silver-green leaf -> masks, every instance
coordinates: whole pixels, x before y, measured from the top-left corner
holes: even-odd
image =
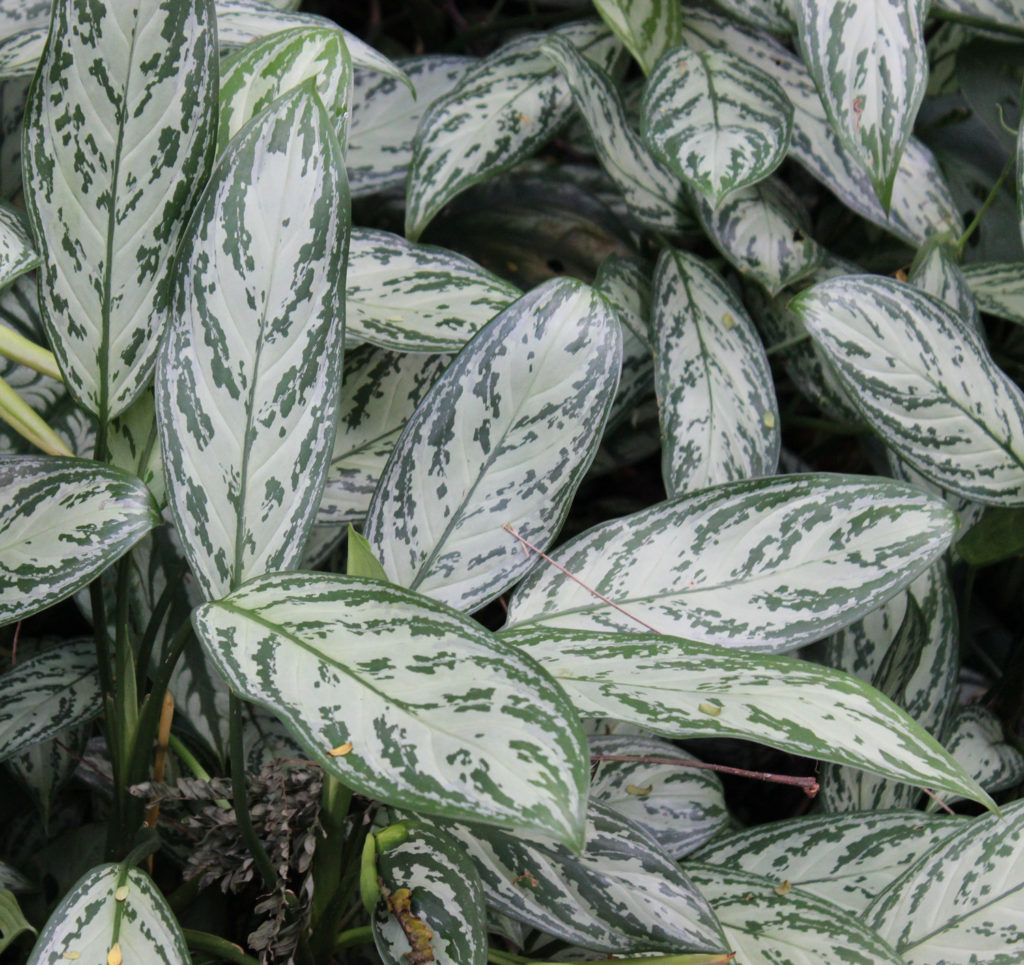
[[[67,384],[76,401],[105,422],[125,409],[149,381],[169,313],[175,249],[183,226],[206,179],[212,161],[217,76],[213,0],[184,4],[168,0],[140,0],[134,4],[58,0],[40,69],[31,87],[26,108],[24,163],[27,207],[40,251],[39,292],[43,320]]]
[[[649,74],[663,52],[680,43],[680,4],[675,0],[594,0],[593,7],[639,63],[645,74]]]
[[[578,846],[582,836],[588,769],[585,743],[572,705],[542,669],[469,619],[433,601],[378,580],[310,574],[260,577],[223,599],[197,609],[192,620],[206,651],[234,690],[278,714],[311,757],[342,782],[365,795],[423,812],[528,828]]]
[[[1024,325],[1024,262],[984,262],[964,266],[963,271],[978,310]]]
[[[945,743],[948,750],[987,792],[992,794],[1021,783],[1024,779],[1024,754],[1008,741],[999,718],[990,710],[980,704],[972,704],[962,709],[952,720]]]
[[[5,287],[21,275],[36,268],[39,264],[40,259],[34,248],[34,244],[23,215],[16,209],[6,204],[0,204],[0,288]]]
[[[596,451],[617,384],[621,362],[621,333],[611,309],[595,291],[575,279],[555,278],[533,290],[500,314],[467,345],[427,394],[405,428],[382,475],[367,514],[365,534],[393,581],[464,610],[476,609],[512,586],[531,565],[531,554],[503,527],[510,526],[524,539],[545,549],[557,534],[573,496]]]
[[[326,112],[308,83],[277,100],[245,127],[219,161],[182,242],[172,330],[161,354],[156,383],[156,405],[171,508],[188,560],[207,597],[217,598],[252,575],[294,567],[299,562],[324,483],[340,383],[342,357],[344,272],[349,220],[343,156]]]

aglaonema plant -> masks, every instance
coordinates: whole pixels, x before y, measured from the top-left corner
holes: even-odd
[[[663,0],[596,0],[545,30],[500,37],[496,10],[479,56],[426,53],[394,63],[332,21],[267,0],[3,1],[0,5],[0,415],[0,621],[9,662],[0,676],[0,756],[11,791],[0,838],[0,952],[29,962],[358,961],[514,965],[573,959],[674,962],[1021,962],[1024,866],[1018,646],[986,702],[961,707],[957,692],[976,570],[1024,553],[1024,406],[1012,323],[1024,322],[1024,255],[1009,179],[1018,153],[1020,66],[977,46],[1024,35],[1024,19],[1014,3],[777,0],[707,6]],[[654,456],[662,488],[595,517],[580,499],[601,478]],[[716,770],[801,786],[809,795],[782,820],[726,795]],[[975,171],[940,136],[965,101],[1002,169]],[[774,760],[820,762],[803,776],[739,767],[771,751]],[[994,122],[983,95],[987,56],[992,84],[1015,85]],[[841,459],[826,447],[835,435],[851,441]]]

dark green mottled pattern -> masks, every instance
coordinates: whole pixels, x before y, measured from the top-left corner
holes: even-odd
[[[37,267],[39,263],[39,257],[33,248],[33,242],[23,214],[11,206],[0,203],[0,287],[5,287],[21,275]]]
[[[432,600],[377,580],[295,573],[256,579],[221,601],[198,608],[192,619],[206,651],[233,689],[277,713],[311,756],[347,785],[367,796],[425,812],[526,828],[578,845],[581,837],[588,771],[585,744],[575,711],[562,691],[534,661],[492,636],[473,621]],[[348,754],[331,756],[328,751],[351,742]]]
[[[680,29],[680,6],[678,0],[594,0],[593,6],[617,36],[638,61],[645,74],[649,73],[663,52],[681,42]]]
[[[156,379],[157,414],[167,471],[169,503],[190,564],[207,598],[217,598],[250,576],[298,565],[326,477],[341,377],[344,313],[343,299],[349,216],[343,156],[326,112],[309,81],[276,101],[243,128],[218,163],[183,239],[172,329],[161,356]]]
[[[83,460],[52,457],[0,456],[0,625],[19,620],[41,610],[78,591],[132,547],[142,536],[161,521],[143,482],[124,472]]]
[[[207,177],[212,159],[217,89],[217,51],[212,0],[188,3],[170,0],[55,0],[50,35],[26,105],[24,155],[26,202],[42,258],[39,274],[40,305],[48,334],[71,393],[82,406],[106,421],[127,407],[149,381],[170,308],[172,257],[185,222]]]
[[[1012,321],[1018,324],[1024,324],[1024,262],[973,263],[962,268],[977,307],[980,311]]]
[[[979,312],[964,270],[957,262],[955,253],[947,240],[946,244],[932,242],[925,245],[918,253],[907,280],[911,284],[943,301],[967,323],[983,336],[984,332],[979,316]]]
[[[951,721],[945,739],[946,747],[983,788],[991,794],[1013,787],[1024,781],[1024,754],[1009,741],[999,718],[985,706],[975,703],[962,708]]]

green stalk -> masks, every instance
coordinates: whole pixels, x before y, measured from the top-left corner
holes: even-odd
[[[259,960],[245,954],[241,947],[216,935],[190,929],[182,929],[188,947],[193,951],[204,953],[235,965],[260,965]]]
[[[132,780],[131,765],[135,752],[135,745],[138,734],[139,712],[134,655],[130,640],[129,617],[129,590],[132,564],[130,554],[126,554],[119,562],[117,572],[114,651],[114,720],[108,720],[108,727],[117,727],[119,753],[112,760],[114,776],[114,794],[121,799],[116,811],[119,815],[118,850],[123,854],[128,848],[143,820],[144,802],[128,793]]]
[[[956,250],[958,255],[962,255],[963,250],[968,240],[981,223],[982,218],[995,201],[1005,181],[1014,167],[1016,156],[1012,152],[1003,169],[982,205],[971,222],[967,227],[956,243]]]
[[[137,661],[137,684],[140,688],[147,675],[154,645],[161,625],[172,604],[179,581],[186,571],[186,565],[182,563],[167,574],[167,584],[154,606],[139,645]]]
[[[372,943],[374,941],[371,926],[360,926],[345,931],[338,935],[334,945],[334,950],[336,953],[348,948]]]
[[[73,453],[42,418],[28,405],[6,381],[0,378],[0,417],[20,435],[47,454],[71,457]]]
[[[352,798],[351,790],[329,774],[325,774],[322,795],[321,821],[326,837],[318,844],[313,860],[313,876],[314,886],[310,920],[312,925],[311,946],[318,960],[327,960],[345,910],[343,902],[339,900],[339,890],[343,876],[348,814]]]
[[[0,325],[0,355],[58,381],[62,381],[62,374],[53,353],[21,335],[6,325]]]

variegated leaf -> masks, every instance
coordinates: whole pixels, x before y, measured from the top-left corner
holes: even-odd
[[[48,829],[60,793],[78,766],[86,747],[88,725],[77,725],[60,730],[50,739],[33,745],[7,758],[4,763],[6,767],[26,791],[35,807],[44,828]],[[100,708],[97,700],[97,714]]]
[[[365,533],[392,581],[464,610],[473,610],[510,588],[532,564],[531,554],[503,527],[509,526],[526,540],[545,549],[556,536],[576,490],[595,454],[617,384],[621,362],[621,333],[611,309],[596,292],[575,279],[556,278],[533,290],[499,315],[471,341],[429,391],[404,430],[383,473],[367,513]]]
[[[67,641],[18,663],[15,667],[0,676],[0,760],[5,760],[49,739],[68,727],[89,721],[101,711],[102,699],[95,645],[91,639]]]
[[[811,892],[852,914],[859,915],[878,894],[904,873],[907,868],[968,824],[968,819],[956,817],[927,817],[919,811],[883,811],[805,817],[758,826],[713,841],[694,856],[700,862],[764,876],[780,886],[786,881],[804,891]]]
[[[652,329],[654,345],[655,373],[663,437],[662,474],[669,497],[726,481],[775,474],[781,443],[778,409],[770,367],[763,347],[741,302],[708,264],[697,257],[675,249],[663,249],[655,272]]]
[[[670,169],[653,158],[640,137],[628,121],[621,97],[608,74],[594,64],[563,37],[552,35],[540,48],[558,67],[570,89],[577,108],[586,122],[594,149],[602,166],[621,193],[628,211],[643,226],[655,231],[678,233],[692,231],[694,226],[692,211],[681,182]]]
[[[523,293],[468,258],[442,248],[414,244],[395,234],[364,228],[352,230],[346,285],[346,323],[348,336],[399,352],[457,352],[490,321]]]
[[[17,892],[22,892],[29,891],[33,889],[32,883],[28,878],[15,868],[8,864],[0,861],[0,888]]]
[[[787,35],[795,33],[796,29],[793,10],[795,0],[718,0],[717,6],[734,18],[761,30],[780,35]]]
[[[729,817],[720,780],[714,772],[665,762],[672,759],[684,762],[697,760],[669,742],[654,738],[620,735],[592,736],[589,741],[591,758],[597,761],[591,781],[591,797],[643,827],[676,860],[700,847],[727,824]],[[651,761],[618,761],[607,759],[616,757],[647,758]]]
[[[1020,324],[1024,324],[1024,262],[987,262],[967,265],[963,271],[977,307],[981,311]]]
[[[52,4],[51,0],[6,0],[0,9],[0,37],[5,37],[22,30],[34,27],[46,28],[49,22]]]
[[[684,866],[718,915],[730,947],[741,961],[755,965],[778,962],[787,965],[848,965],[852,962],[874,965],[904,965],[898,953],[857,917],[844,911],[811,891],[781,886],[771,879],[721,866],[688,863]]]
[[[996,29],[1003,27],[1017,28],[1013,31],[1019,36],[1024,27],[1024,7],[1016,0],[933,0],[932,13],[940,17],[944,14],[954,21],[961,20],[975,27],[985,27],[990,26]]]
[[[541,146],[566,118],[571,101],[568,89],[549,58],[539,49],[546,36],[562,36],[594,60],[609,65],[618,47],[606,29],[590,23],[569,24],[550,33],[526,35],[509,42],[474,66],[451,92],[435,101],[423,116],[415,139],[407,186],[405,235],[413,241],[446,203],[472,185],[511,168]]]
[[[183,5],[172,0],[141,0],[132,4],[99,2],[84,6],[71,0],[60,0],[54,4],[53,24],[26,109],[25,157],[26,201],[40,251],[39,291],[42,316],[69,389],[77,402],[105,422],[132,403],[150,378],[170,307],[172,258],[183,225],[206,178],[212,158],[216,104],[216,59],[212,0]]]
[[[766,72],[780,84],[795,110],[790,155],[841,199],[852,210],[916,246],[932,234],[948,231],[959,233],[963,226],[941,170],[930,153],[918,140],[910,138],[901,157],[894,185],[891,208],[887,214],[877,198],[868,176],[830,126],[815,84],[801,60],[779,42],[735,23],[714,12],[685,5],[683,31],[686,44],[695,50],[726,49]]]
[[[126,864],[108,864],[92,869],[76,883],[49,917],[28,960],[28,965],[64,965],[68,961],[113,965],[123,962],[145,962],[149,965],[188,965],[191,961],[181,929],[164,897],[153,881],[143,872]]]
[[[326,111],[306,85],[278,99],[246,127],[221,158],[203,194],[181,247],[173,326],[161,356],[156,380],[156,405],[171,508],[189,562],[207,597],[217,598],[252,575],[294,567],[299,562],[324,484],[341,376],[344,272],[349,220],[343,156]]]
[[[9,79],[30,79],[36,72],[47,40],[48,28],[45,24],[37,24],[12,33],[0,40],[0,78]]]
[[[465,617],[424,597],[377,580],[295,573],[256,579],[222,600],[198,608],[193,619],[206,651],[234,690],[277,713],[312,758],[342,782],[365,795],[424,812],[530,828],[578,846],[582,831],[588,772],[585,743],[571,704],[542,669]]]
[[[156,503],[161,506],[166,505],[166,494],[162,458],[158,440],[153,394],[147,391],[142,394],[130,408],[123,413],[111,424],[108,440],[111,464],[120,468],[142,480],[150,490]]]
[[[927,787],[969,789],[973,798],[987,803],[986,794],[930,735],[874,688],[846,674],[793,658],[746,654],[672,637],[624,631],[576,630],[525,627],[502,631],[500,637],[533,657],[557,679],[583,717],[607,717],[634,724],[668,738],[729,737],[754,741],[798,755],[840,763]]]
[[[701,195],[694,195],[697,216],[709,238],[728,261],[742,274],[754,278],[773,294],[814,272],[824,260],[825,252],[809,235],[807,216],[795,195],[780,180],[768,179],[738,190],[715,210]]]
[[[53,457],[0,456],[0,625],[25,618],[75,593],[130,549],[149,530],[160,521],[144,483],[126,473],[88,461]]]
[[[542,561],[521,584],[509,607],[509,625],[637,630],[639,620],[654,630],[735,648],[783,651],[816,640],[868,613],[914,579],[949,546],[957,521],[941,501],[900,483],[867,477],[809,474],[728,483],[671,500],[593,528],[560,547],[552,556],[589,590]],[[629,616],[596,597],[592,590],[629,612]]]
[[[739,189],[763,180],[779,166],[788,150],[792,131],[793,108],[782,88],[766,72],[733,54],[722,51],[697,51],[680,46],[661,59],[644,88],[642,128],[645,141],[666,166],[700,193],[713,208]]]
[[[15,895],[10,890],[2,889],[0,893],[0,954],[4,953],[11,944],[27,931],[37,935],[37,931],[25,917]]]
[[[948,243],[944,244],[941,239],[932,239],[920,249],[907,279],[909,283],[944,302],[959,316],[984,338],[984,333],[980,320],[977,306],[964,271],[957,263]]]
[[[0,198],[9,201],[16,199],[22,193],[22,122],[30,77],[6,79],[0,78]]]
[[[36,268],[39,264],[40,259],[34,248],[33,240],[21,212],[9,205],[0,203],[0,288],[5,287],[21,275]]]
[[[408,889],[408,910],[428,931],[423,934],[436,965],[484,965],[487,961],[487,923],[482,882],[472,862],[459,842],[443,830],[417,823],[410,827],[407,839],[387,851],[378,851],[377,866],[380,878],[396,906],[399,902],[398,891]],[[408,965],[411,956],[410,939],[387,900],[382,900],[371,922],[376,947],[385,965]]]
[[[543,931],[586,948],[608,953],[723,951],[728,947],[706,902],[675,863],[641,827],[595,800],[588,807],[584,849],[580,852],[518,832],[460,824],[445,825],[445,829],[457,839],[473,861],[481,877],[490,907]]]
[[[894,478],[910,483],[936,495],[941,498],[956,512],[960,522],[959,533],[964,534],[976,524],[986,510],[985,506],[948,490],[935,482],[907,462],[892,449],[887,448],[884,453],[885,461],[888,467],[888,474]]]
[[[979,502],[998,505],[1024,505],[1024,394],[995,364],[976,330],[943,303],[896,280],[874,276],[851,276],[825,281],[801,293],[791,304],[828,356],[844,386],[870,424],[903,459],[944,488]]]
[[[602,18],[639,63],[645,74],[649,74],[654,65],[665,51],[681,42],[680,29],[680,5],[674,0],[593,0],[593,5]]]
[[[650,266],[638,259],[612,253],[601,263],[594,281],[594,286],[616,310],[620,321],[646,349],[650,349],[650,324],[653,293]]]
[[[315,81],[317,93],[331,118],[340,143],[344,145],[347,138],[348,112],[352,96],[353,71],[348,51],[340,30],[327,27],[297,27],[277,33],[245,47],[224,62],[221,68],[218,120],[217,151],[222,153],[229,140],[236,135],[247,122],[267,107],[276,98],[309,79]]]
[[[909,138],[927,85],[927,57],[923,35],[923,24],[928,4],[922,0],[795,0],[794,11],[801,52],[819,92],[834,131],[867,172],[884,209],[889,209],[900,158]]]
[[[1020,961],[1024,927],[1024,802],[1019,801],[1004,806],[1001,812],[972,820],[919,860],[877,898],[864,912],[864,921],[897,949],[906,965],[965,965],[978,961],[1009,963]]]
[[[350,188],[354,198],[404,186],[413,151],[413,140],[422,116],[432,103],[452,90],[475,62],[476,58],[451,55],[425,55],[401,60],[400,64],[416,93],[396,78],[365,69],[355,71],[347,157]]]
[[[319,523],[359,522],[364,518],[379,479],[403,428],[428,391],[451,361],[449,356],[393,353],[370,346],[362,346],[346,354],[336,435],[325,487],[317,517]]]
[[[991,794],[1016,785],[1024,781],[1024,755],[1012,744],[1008,742],[998,717],[984,706],[973,703],[964,708],[953,718],[945,742],[947,749],[974,779]]]

